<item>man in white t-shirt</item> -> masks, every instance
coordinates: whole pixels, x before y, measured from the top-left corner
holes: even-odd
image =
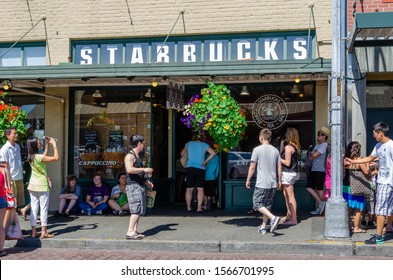
[[[270,144],[270,141],[272,133],[269,129],[262,129],[259,135],[259,140],[261,144],[255,148],[252,153],[251,160],[246,183],[246,187],[250,189],[251,183],[250,181],[256,169],[257,169],[257,177],[253,197],[253,209],[263,214],[263,223],[258,227],[258,231],[262,234],[267,234],[267,227],[266,225],[269,218],[271,222],[270,232],[274,232],[278,225],[280,217],[272,214],[271,210],[275,193],[277,188],[281,188],[281,180],[282,172],[281,159],[278,150]]]
[[[364,163],[368,163],[378,158],[379,162],[379,168],[377,178],[376,203],[375,212],[377,216],[377,223],[376,234],[369,239],[365,241],[365,244],[383,244],[384,240],[383,231],[385,220],[388,217],[393,218],[393,141],[388,137],[389,131],[389,126],[383,122],[379,122],[373,126],[373,136],[378,143],[375,146],[371,154],[367,157],[360,159],[352,160],[346,157],[344,164],[349,163],[353,163],[357,164]]]
[[[0,150],[1,161],[7,162],[12,182],[11,182],[14,195],[16,199],[17,207],[21,207],[25,205],[25,199],[23,177],[23,170],[21,157],[20,150],[20,146],[16,143],[18,139],[18,133],[15,127],[9,127],[4,130],[4,134],[7,139],[7,141]]]

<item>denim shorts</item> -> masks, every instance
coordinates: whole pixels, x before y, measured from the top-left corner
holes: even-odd
[[[0,199],[0,209],[8,208],[7,207],[7,203],[6,196],[2,197]]]

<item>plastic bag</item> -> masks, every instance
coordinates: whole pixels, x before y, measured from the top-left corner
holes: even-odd
[[[12,210],[11,220],[9,225],[6,231],[6,240],[14,240],[23,239],[23,237],[17,214],[15,210]]]
[[[121,192],[120,196],[117,199],[117,204],[118,202],[119,206],[122,206],[126,204],[127,203],[128,203],[127,195],[125,193]]]

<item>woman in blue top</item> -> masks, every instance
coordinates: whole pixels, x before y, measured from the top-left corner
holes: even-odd
[[[187,206],[187,211],[190,212],[192,211],[191,205],[193,188],[197,188],[197,197],[198,203],[197,212],[199,213],[203,212],[204,190],[205,176],[206,166],[209,161],[216,155],[215,151],[206,143],[202,142],[202,139],[200,135],[194,134],[192,141],[188,142],[181,152],[182,157],[187,151],[188,157],[186,169],[187,189],[186,188],[185,198]],[[209,156],[205,159],[205,154],[209,152]]]
[[[81,189],[79,185],[77,185],[76,175],[71,174],[67,176],[67,182],[66,186],[63,187],[59,196],[60,202],[59,206],[59,210],[55,213],[55,216],[59,216],[63,215],[64,217],[68,217],[70,213],[73,209],[75,205],[79,205],[81,202]],[[72,212],[78,212],[77,208]],[[64,208],[66,208],[67,209],[63,212]]]

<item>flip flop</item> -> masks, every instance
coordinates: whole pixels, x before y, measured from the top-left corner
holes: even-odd
[[[366,233],[367,231],[367,230],[359,228],[360,229],[354,230],[353,229],[353,233]]]
[[[54,236],[54,235],[47,232],[48,233],[42,234],[41,233],[40,239],[53,238]]]
[[[131,235],[126,234],[126,239],[129,240],[139,240],[144,238],[144,235],[137,233],[135,233]]]

